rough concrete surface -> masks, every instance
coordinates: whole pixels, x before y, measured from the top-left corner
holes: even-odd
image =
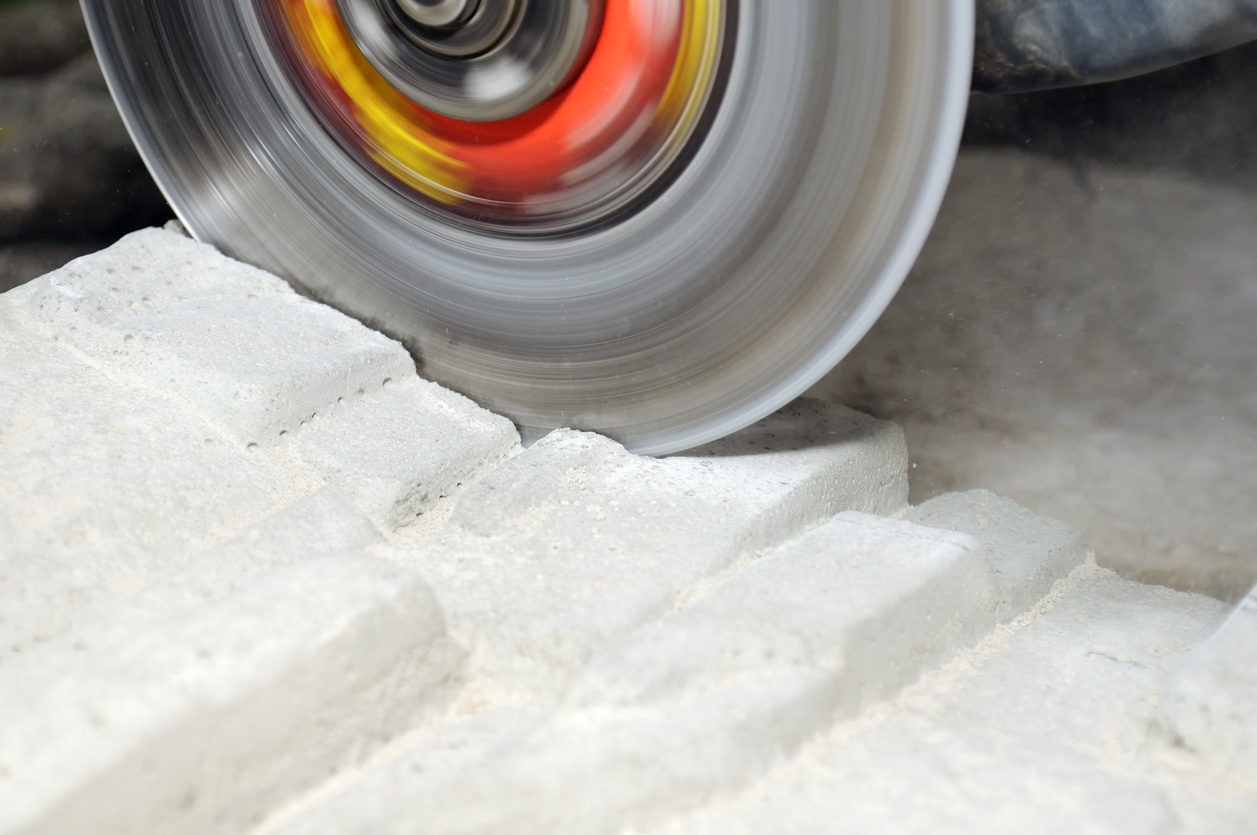
[[[1168,667],[1219,624],[1226,609],[1215,600],[1126,581],[1093,566],[1082,568],[1013,629],[998,631],[975,650],[925,678],[894,701],[879,706],[855,722],[840,724],[741,794],[656,830],[668,833],[961,833],[984,832],[1031,833],[1240,833],[1252,830],[1253,793],[1219,780],[1148,741],[1148,729]]]
[[[173,230],[145,230],[0,297],[0,833],[314,833],[925,832],[1246,832],[1256,813],[1252,606],[1234,611],[1216,599],[1122,579],[1096,566],[1081,532],[984,490],[945,494],[909,507],[910,450],[899,427],[832,403],[803,399],[720,443],[663,459],[643,458],[598,435],[560,429],[523,451],[509,422],[418,376],[402,346]]]
[[[457,667],[462,654],[446,640],[437,604],[420,578],[391,565],[361,557],[321,557],[276,571],[214,607],[186,607],[173,619],[102,637],[91,630],[74,640],[55,642],[7,667],[0,703],[6,729],[0,753],[11,774],[0,785],[0,832],[219,832],[246,829],[277,801],[322,779],[334,767],[355,760],[361,748],[407,727]],[[130,606],[145,607],[141,594]]]
[[[939,218],[918,262],[893,303],[857,349],[810,392],[903,425],[912,455],[912,499],[917,502],[954,489],[987,488],[1084,530],[1100,562],[1125,576],[1238,601],[1257,580],[1257,342],[1257,197],[1178,175],[1090,165],[1084,168],[1017,151],[963,151]]]
[[[472,662],[481,673],[477,687],[528,695],[552,693],[597,652],[675,607],[711,579],[846,509],[891,513],[905,509],[906,455],[898,429],[838,407],[823,411],[805,408],[798,413],[812,419],[826,442],[753,455],[681,456],[657,460],[631,455],[609,438],[559,429],[467,488],[445,527],[427,548],[394,556],[424,572],[439,591],[455,635],[476,647]],[[741,437],[757,441],[755,427]]]
[[[125,598],[196,553],[242,533],[271,514],[332,483],[387,532],[415,523],[457,493],[459,486],[514,451],[519,439],[509,422],[414,376],[414,364],[401,346],[332,310],[296,295],[281,281],[174,233],[151,229],[127,237],[113,247],[0,296],[0,398],[0,482],[6,489],[0,508],[0,658],[58,634]],[[423,435],[391,436],[396,442],[368,478],[357,473],[375,436],[400,410]]]

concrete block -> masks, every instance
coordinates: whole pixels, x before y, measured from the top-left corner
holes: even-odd
[[[352,764],[393,735],[407,728],[445,691],[463,656],[445,636],[441,615],[426,585],[414,574],[366,557],[320,557],[274,572],[207,609],[163,619],[168,601],[158,601],[156,617],[132,616],[128,622],[144,628],[77,640],[68,637],[3,668],[0,680],[0,833],[226,833],[247,830],[268,810],[337,770]]]
[[[243,444],[272,444],[313,417],[381,387],[387,381],[414,375],[414,363],[401,345],[330,308],[295,294],[281,279],[225,257],[212,248],[171,232],[152,228],[128,235],[108,249],[76,260],[57,271],[7,293],[0,301],[0,314],[10,324],[65,345],[106,372],[150,391],[184,399]]]
[[[519,435],[509,420],[484,410],[466,398],[436,384],[411,376],[395,380],[327,419],[315,418],[300,432],[293,434],[293,451],[387,530],[409,525],[465,484],[491,469],[519,447]]]
[[[984,490],[945,494],[915,507],[903,515],[904,519],[929,527],[951,530],[971,535],[979,542],[985,558],[992,567],[997,593],[994,612],[999,621],[1007,621],[1023,612],[1049,592],[1053,584],[1092,556],[1091,551],[1081,532],[1065,523],[1036,514],[1012,501]]]
[[[425,797],[449,787],[452,775],[473,774],[477,768],[531,733],[547,718],[549,712],[534,705],[513,704],[482,706],[470,713],[461,699],[451,710],[452,720],[414,734],[414,745],[392,745],[386,754],[351,775],[276,812],[258,828],[259,835],[341,835],[348,833],[400,833],[410,831],[400,823],[413,808],[415,797]],[[476,803],[492,805],[492,798],[478,797]]]
[[[96,615],[199,551],[235,536],[320,486],[321,480],[290,453],[277,449],[246,449],[185,405],[149,391],[121,387],[59,345],[0,326],[0,486],[0,666],[14,654]]]
[[[811,742],[800,756],[779,764],[733,797],[712,798],[700,808],[648,830],[663,835],[725,835],[834,832],[953,833],[1237,833],[1250,831],[1257,800],[1252,792],[1233,791],[1215,775],[1168,762],[1148,749],[1146,731],[1168,671],[1224,617],[1225,607],[1216,600],[1123,580],[1091,564],[1078,569],[1025,617],[916,683],[896,699],[852,722],[840,722]]]
[[[802,398],[731,436],[693,450],[669,457],[670,461],[699,461],[701,466],[717,466],[725,479],[743,478],[748,485],[775,480],[792,485],[789,501],[779,503],[777,512],[765,516],[765,525],[800,531],[840,510],[853,510],[882,515],[895,515],[908,508],[908,456],[903,434],[898,426],[839,405]]]
[[[90,620],[84,617],[78,629],[60,640],[72,642],[79,651],[128,643],[136,636],[197,614],[264,580],[269,573],[313,559],[355,554],[384,540],[370,519],[332,489],[324,488],[313,495],[270,516],[241,535],[208,550],[163,574],[149,585]],[[48,652],[47,646],[36,646],[34,653]]]
[[[506,747],[500,744],[477,767],[410,795],[412,804],[397,830],[436,833],[487,833],[616,832],[637,829],[738,787],[841,715],[891,694],[974,639],[974,627],[986,626],[993,593],[987,568],[970,537],[858,513],[846,513],[760,559],[680,611],[636,633],[623,647],[594,659],[550,722]]]
[[[560,432],[508,463],[463,497],[487,490],[518,512],[495,518],[506,538],[480,537],[498,550],[479,554],[461,501],[454,517],[463,532],[429,555],[436,589],[478,655],[462,705],[486,711],[447,725],[450,738],[460,740],[458,759],[450,760],[445,734],[421,741],[343,792],[311,805],[276,830],[284,835],[364,831],[455,833],[647,831],[669,818],[739,791],[833,723],[893,697],[926,671],[943,665],[982,639],[1000,620],[1009,620],[1039,602],[1037,582],[1064,578],[1087,554],[1070,529],[979,493],[928,508],[933,522],[975,530],[967,533],[846,511],[817,528],[697,582],[666,607],[624,606],[659,590],[652,584],[699,548],[680,524],[669,529],[672,563],[655,556],[650,569],[635,577],[597,551],[591,535],[577,554],[552,548],[555,528],[590,510],[614,473],[615,445],[592,436]],[[647,513],[638,527],[616,530],[614,541],[645,549],[658,536]],[[617,501],[631,496],[636,478],[617,481]],[[1046,554],[1055,561],[1043,571],[1031,571],[1028,562]],[[727,527],[703,525],[707,542]],[[471,733],[483,717],[494,732]],[[528,543],[534,550],[515,553],[509,543]],[[696,495],[718,495],[717,480]],[[557,477],[552,470],[560,459],[568,468]],[[514,595],[490,587],[509,583]]]
[[[584,665],[596,650],[621,639],[642,624],[665,613],[718,574],[848,509],[894,512],[902,501],[906,455],[898,429],[837,406],[825,412],[811,406],[776,419],[782,423],[797,420],[818,428],[827,441],[804,447],[798,437],[787,437],[768,450],[732,441],[708,454],[655,459],[627,454],[619,444],[596,435],[565,430],[551,434],[469,487],[459,499],[438,543],[397,557],[417,564],[434,585],[455,634],[473,649],[476,666],[499,685],[551,691],[562,686],[565,676]]]
[[[149,229],[0,298],[0,485],[0,661],[99,615],[187,559],[234,536],[330,482],[386,530],[413,519],[514,450],[518,437],[509,422],[413,374],[413,365],[401,347],[332,310],[297,296],[278,280],[174,233]],[[282,429],[276,415],[301,404],[309,432]],[[242,426],[268,427],[275,443],[244,443],[257,435]],[[391,369],[398,375],[389,385],[371,375]],[[364,390],[337,403],[346,385]]]
[[[1156,726],[1176,746],[1190,752],[1211,771],[1257,790],[1257,589],[1253,589],[1240,603],[1216,632],[1187,656],[1172,672],[1161,700]]]
[[[979,543],[969,536],[855,512],[843,512],[825,524],[793,540],[714,587],[684,609],[637,633],[622,649],[600,656],[580,678],[574,699],[587,706],[603,704],[635,705],[702,690],[745,677],[804,674],[823,678],[830,703],[825,716],[835,710],[850,715],[896,691],[927,667],[973,641],[989,627],[994,588]]]
[[[353,790],[315,805],[273,830],[284,835],[312,835],[348,831],[495,832],[611,831],[694,805],[712,793],[736,787],[831,721],[832,717],[892,691],[954,649],[975,616],[984,622],[991,600],[990,577],[970,537],[858,513],[844,513],[713,586],[683,609],[645,627],[620,646],[595,657],[557,704],[547,708],[492,708],[447,726],[390,763],[366,774]]]

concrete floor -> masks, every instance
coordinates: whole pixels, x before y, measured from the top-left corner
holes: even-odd
[[[1257,335],[1257,199],[1243,191],[1184,175],[1064,161],[1010,150],[964,150],[933,234],[898,297],[858,348],[811,392],[901,423],[908,437],[912,501],[979,485],[1084,529],[1102,564],[1132,578],[1237,601],[1257,580]]]

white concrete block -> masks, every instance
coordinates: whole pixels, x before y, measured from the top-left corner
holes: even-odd
[[[420,381],[401,347],[340,314],[295,295],[282,282],[175,233],[147,230],[0,298],[0,485],[0,660],[91,619],[205,549],[230,538],[330,482],[387,529],[414,518],[513,450],[518,438],[509,422],[436,385]],[[274,428],[274,444],[245,443],[239,427],[270,425],[282,409],[301,403],[323,411],[301,431]],[[386,388],[362,375],[396,365],[397,379]],[[370,392],[337,405],[343,386],[360,384]]]
[[[454,723],[389,764],[367,774],[353,790],[304,811],[274,830],[285,835],[363,831],[494,832],[611,831],[698,803],[707,795],[737,786],[828,723],[836,710],[845,712],[893,691],[969,637],[968,621],[987,621],[992,589],[987,569],[970,537],[858,513],[844,513],[712,587],[688,607],[640,630],[623,646],[596,657],[557,706],[543,710],[495,709]]]
[[[949,493],[923,503],[904,514],[903,518],[925,526],[956,531],[973,536],[980,544],[985,558],[992,567],[997,590],[995,613],[999,621],[1006,621],[1022,613],[1049,592],[1053,584],[1090,558],[1091,551],[1081,532],[1065,523],[1036,514],[1012,501],[982,489],[959,493]]]
[[[578,681],[576,701],[587,706],[604,704],[635,705],[703,690],[743,677],[804,674],[823,677],[830,704],[827,710],[849,714],[898,690],[925,669],[987,631],[993,598],[991,576],[978,542],[969,536],[855,512],[844,512],[820,527],[789,542],[713,588],[685,609],[637,633],[626,646],[598,658]]]
[[[374,524],[347,500],[328,487],[271,516],[239,536],[206,551],[163,574],[151,584],[90,620],[83,618],[77,630],[61,638],[61,643],[70,642],[79,650],[125,645],[146,631],[190,617],[262,581],[271,572],[317,558],[354,554],[384,541]],[[48,652],[48,646],[35,646],[34,653]]]
[[[1215,634],[1194,650],[1173,670],[1161,700],[1157,728],[1176,746],[1190,752],[1212,772],[1243,783],[1257,792],[1257,589],[1253,589],[1239,604]]]
[[[571,523],[574,492],[559,493],[568,505],[543,500],[556,481],[547,462],[530,449],[474,489],[498,491],[510,472],[499,507],[518,501],[527,512],[494,521],[510,530],[497,551],[497,571],[517,594],[494,593],[496,609],[470,613],[458,573],[489,557],[453,548],[477,541],[470,535],[443,543],[446,574],[436,585],[464,630],[474,614],[482,641],[464,706],[490,705],[485,718],[494,733],[466,733],[481,717],[463,719],[448,727],[451,738],[461,740],[456,762],[445,753],[451,742],[441,733],[372,770],[340,794],[302,810],[275,830],[283,835],[325,835],[345,831],[460,833],[641,832],[675,814],[703,806],[756,779],[834,721],[891,698],[925,671],[940,666],[1037,601],[1033,593],[1044,576],[1059,580],[1087,555],[1075,532],[981,493],[932,505],[933,521],[976,529],[972,535],[849,511],[772,551],[693,585],[673,605],[647,614],[642,606],[637,629],[607,624],[625,598],[641,597],[655,573],[617,583],[604,593],[597,583],[626,576],[590,549],[581,560],[542,547],[558,521]],[[600,490],[611,444],[573,432],[551,436],[540,451],[568,456],[567,489]],[[531,542],[536,550],[520,557],[507,543]],[[475,575],[480,590],[496,581],[488,569]],[[1040,572],[1029,563],[1044,555],[1054,561]],[[694,547],[676,525],[674,541]],[[536,677],[532,688],[519,684],[526,674]],[[677,549],[674,560],[684,561],[690,550]],[[492,662],[520,677],[507,678]],[[649,531],[634,542],[651,542]]]
[[[800,398],[785,407],[737,433],[694,450],[668,457],[672,461],[707,461],[717,466],[725,480],[744,479],[748,486],[774,480],[791,485],[791,496],[772,514],[765,516],[765,524],[799,532],[840,510],[853,510],[882,515],[895,515],[908,508],[907,449],[899,426],[835,404]]]
[[[596,658],[548,724],[508,746],[499,744],[477,767],[410,795],[413,803],[397,830],[436,833],[487,833],[616,832],[638,828],[739,786],[831,722],[836,712],[847,714],[892,693],[975,638],[974,627],[988,624],[993,592],[987,568],[970,537],[858,513],[846,513],[760,559],[683,610],[637,632],[623,647]]]
[[[149,230],[0,299],[0,768],[0,832],[247,832],[266,815],[265,833],[677,832],[953,831],[1246,832],[1257,813],[1256,599],[1252,597],[1210,641],[1187,655],[1225,616],[1218,602],[1122,581],[1095,568],[1079,533],[979,490],[906,508],[906,454],[899,429],[840,408],[801,401],[730,439],[666,459],[639,458],[597,435],[559,431],[518,456],[513,426],[417,376],[402,347],[175,233]],[[383,535],[452,507],[447,528],[429,541]],[[1178,748],[1147,744],[1151,725]],[[1003,622],[975,651],[962,649]]]
[[[295,294],[281,279],[225,257],[212,248],[170,231],[150,229],[128,235],[110,248],[75,261],[0,298],[0,314],[8,323],[65,345],[111,374],[152,391],[182,398],[244,444],[270,444],[318,414],[325,414],[343,402],[379,389],[384,382],[415,374],[413,362],[402,346],[338,312]]]
[[[1225,607],[1216,600],[1126,581],[1092,565],[1081,567],[1026,617],[919,681],[894,700],[850,722],[838,722],[794,759],[783,762],[741,792],[644,831],[666,835],[747,835],[764,833],[875,832],[933,835],[984,833],[1237,833],[1249,831],[1257,809],[1257,794],[1233,790],[1213,774],[1179,767],[1148,749],[1146,731],[1168,671],[1198,641],[1206,637],[1224,615]]]
[[[391,747],[366,766],[278,810],[256,830],[256,835],[360,835],[407,832],[399,823],[412,808],[414,798],[428,796],[449,787],[452,776],[472,773],[497,752],[506,750],[533,731],[546,719],[549,712],[534,705],[494,705],[468,713],[461,701],[453,708],[454,719],[438,726],[427,728]],[[481,797],[476,802],[491,805],[491,799]]]
[[[181,404],[153,393],[119,386],[59,346],[0,326],[0,495],[0,665],[13,653],[52,637],[147,584],[194,553],[236,535],[319,486],[320,478],[283,449],[247,449]]]
[[[412,375],[396,380],[327,419],[317,418],[291,437],[294,451],[309,465],[386,529],[395,529],[411,523],[466,484],[496,466],[519,447],[519,436],[511,421],[483,409],[462,396]]]
[[[182,617],[129,619],[143,630],[57,642],[0,670],[0,833],[223,833],[243,831],[279,803],[347,765],[408,726],[445,691],[462,653],[446,638],[439,610],[423,580],[394,566],[363,557],[316,558],[272,573],[215,606]]]
[[[448,615],[453,633],[474,649],[477,668],[499,685],[553,692],[599,648],[616,642],[644,623],[673,609],[686,595],[721,572],[800,533],[843,510],[895,511],[905,495],[906,452],[898,429],[837,406],[825,413],[808,405],[778,422],[795,420],[820,430],[827,442],[793,449],[797,436],[781,440],[769,451],[732,441],[711,454],[654,459],[628,454],[620,445],[599,436],[567,430],[553,433],[468,488],[458,501],[440,540],[430,547],[397,556],[419,566],[432,583]]]

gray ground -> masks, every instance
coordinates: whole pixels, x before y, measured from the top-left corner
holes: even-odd
[[[963,152],[932,237],[901,292],[862,344],[812,391],[903,424],[914,463],[911,472],[914,503],[945,491],[984,487],[1085,529],[1101,563],[1131,577],[1235,600],[1257,580],[1257,237],[1257,197],[1177,174],[1063,163],[1020,151],[969,149]]]
[[[914,502],[953,489],[983,486],[1085,529],[1101,563],[1128,576],[1236,601],[1257,579],[1257,190],[1257,43],[1184,65],[1116,83],[1006,97],[972,96],[964,149],[932,238],[899,295],[863,343],[814,391],[903,423],[915,461],[911,479]]]
[[[1102,563],[1133,577],[1234,600],[1257,579],[1257,322],[1257,153],[1257,104],[1250,95],[1257,72],[1257,48],[1248,47],[1139,79],[1096,87],[971,101],[965,145],[946,204],[926,250],[895,302],[862,345],[813,392],[903,423],[915,458],[913,497],[916,502],[947,490],[984,486],[1086,529]],[[126,137],[94,62],[75,0],[0,0],[0,292],[104,245],[128,230],[161,222],[171,215]]]

